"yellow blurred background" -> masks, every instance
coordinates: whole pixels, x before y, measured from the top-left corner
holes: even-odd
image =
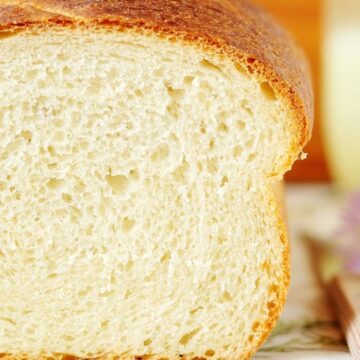
[[[322,113],[321,108],[321,94],[320,92],[322,80],[321,64],[322,60],[323,20],[324,3],[320,0],[253,0],[268,10],[279,20],[282,25],[290,31],[300,45],[305,51],[311,64],[316,100],[315,125],[312,139],[305,150],[308,154],[307,161],[298,161],[294,166],[292,171],[287,174],[287,180],[292,181],[329,181],[330,177],[326,161],[321,130]]]

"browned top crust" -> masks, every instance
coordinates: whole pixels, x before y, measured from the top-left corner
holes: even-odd
[[[47,27],[55,25],[68,26],[108,26],[122,29],[149,30],[159,35],[167,35],[202,46],[209,47],[248,67],[248,69],[261,79],[269,81],[276,91],[289,100],[298,130],[298,137],[294,151],[300,151],[310,137],[313,115],[313,96],[308,67],[303,55],[288,35],[273,20],[270,16],[247,0],[79,0],[0,0],[0,32],[10,32],[16,29],[34,27]]]

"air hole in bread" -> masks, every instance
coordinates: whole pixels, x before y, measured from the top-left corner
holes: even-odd
[[[8,38],[12,37],[18,34],[19,32],[20,31],[15,31],[15,30],[13,31],[6,31],[0,32],[0,41],[5,39]]]
[[[203,307],[197,307],[197,308],[190,310],[190,314],[192,314],[192,315],[203,309]]]
[[[227,240],[227,238],[225,236],[221,235],[220,234],[217,238],[217,240],[220,245],[224,244]]]
[[[189,168],[189,164],[185,161],[187,160],[183,160],[182,164],[179,166],[177,168],[174,172],[173,175],[174,175],[174,179],[180,183],[186,184],[185,183],[188,177]]]
[[[102,83],[101,79],[97,78],[93,79],[88,87],[85,92],[85,95],[90,97],[94,97],[98,95],[101,91]]]
[[[248,192],[252,189],[253,185],[253,183],[251,179],[248,179],[246,182],[246,191]],[[247,230],[244,230],[244,232],[245,234]]]
[[[113,193],[116,194],[122,194],[127,191],[129,185],[129,181],[127,177],[123,175],[117,175],[113,176],[108,174],[105,178]]]
[[[236,125],[238,129],[238,130],[242,131],[246,128],[246,124],[245,121],[241,120],[238,120],[236,123]]]
[[[129,171],[129,179],[133,181],[135,181],[139,180],[140,176],[138,170],[134,169],[133,169]]]
[[[227,124],[223,122],[218,125],[218,129],[220,132],[224,132],[224,133],[228,132],[229,129],[227,125],[225,125]]]
[[[169,145],[167,144],[161,144],[151,155],[151,160],[154,162],[159,162],[164,160],[167,158],[168,158],[170,150],[169,149]]]
[[[167,85],[167,91],[172,100],[177,102],[177,101],[181,100],[181,99],[184,95],[184,89],[178,89],[171,87],[173,86]]]
[[[272,293],[278,294],[279,290],[279,286],[275,284],[272,284],[269,288],[269,292]]]
[[[206,59],[202,59],[200,63],[201,67],[202,67],[206,70],[210,70],[211,71],[221,73],[219,74],[223,75],[223,72],[219,66],[208,60]]]
[[[229,182],[229,178],[226,176],[224,176],[221,181],[221,185],[219,186],[223,187]]]
[[[233,156],[236,158],[241,156],[243,152],[243,148],[239,145],[238,145],[234,147],[233,152]]]
[[[245,146],[249,149],[251,149],[254,145],[254,140],[255,139],[251,138],[250,139],[246,141]]]
[[[267,307],[268,307],[270,313],[273,313],[275,311],[276,305],[275,301],[271,301],[267,303]]]
[[[136,89],[135,91],[135,95],[140,98],[143,96],[143,92],[139,89]]]
[[[47,183],[47,187],[51,190],[57,190],[62,189],[65,185],[65,180],[63,179],[51,178]]]
[[[198,328],[192,331],[187,333],[180,338],[179,343],[184,346],[186,346],[193,338],[193,337],[202,329]]]
[[[134,265],[134,262],[132,260],[128,260],[125,266],[125,270],[128,271],[132,270]]]
[[[172,102],[166,107],[166,111],[174,120],[178,120],[179,116],[179,106],[177,102]]]
[[[32,134],[31,131],[27,130],[23,130],[19,135],[21,137],[25,139],[26,141],[31,142],[32,138]]]
[[[245,67],[241,64],[237,62],[235,62],[235,66],[236,70],[247,77],[249,77],[249,74],[246,68],[247,67]]]
[[[211,138],[209,142],[209,149],[211,150],[215,148],[215,138]]]
[[[63,193],[62,196],[62,200],[67,203],[71,203],[72,201],[72,197],[71,195],[67,193]]]
[[[39,74],[38,70],[34,69],[35,70],[31,70],[27,71],[26,78],[30,81],[32,81],[37,78],[38,74]]]
[[[125,233],[126,233],[131,231],[134,227],[136,223],[136,221],[135,220],[128,217],[126,217],[123,219],[122,228]]]
[[[228,291],[224,291],[224,292],[222,296],[221,302],[225,302],[223,301],[227,302],[232,300],[232,297]]]
[[[160,262],[165,263],[169,261],[171,256],[169,252],[165,252],[167,253],[164,253],[160,260]]]
[[[192,84],[194,80],[194,76],[188,76],[184,77],[184,84],[188,86],[192,85]]]
[[[270,82],[262,82],[260,86],[263,94],[268,100],[273,101],[277,100],[277,97],[273,88],[269,83]]]
[[[62,338],[66,341],[73,341],[74,340],[74,336],[68,335],[64,335]]]
[[[250,75],[251,73],[251,75],[254,74],[254,70],[252,66],[248,65],[247,64],[247,69]]]
[[[109,326],[109,320],[104,320],[106,321],[102,321],[100,325],[102,329],[107,329]]]
[[[152,339],[148,339],[144,340],[143,344],[145,345],[143,346],[148,346],[152,344]]]
[[[63,74],[66,75],[72,74],[70,73],[72,72],[70,67],[68,66],[64,66],[63,70]]]
[[[49,145],[47,148],[47,152],[51,155],[49,156],[55,156],[56,154],[55,148],[53,146]]]
[[[204,355],[210,357],[214,356],[215,355],[215,351],[211,349],[210,349],[206,351]]]
[[[260,326],[260,322],[256,321],[257,322],[254,322],[252,326],[252,330],[255,332],[259,327]]]
[[[252,162],[257,158],[257,154],[253,153],[249,154],[249,155],[247,159],[247,162]]]

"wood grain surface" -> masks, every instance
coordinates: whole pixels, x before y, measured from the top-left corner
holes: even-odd
[[[340,321],[344,333],[353,359],[360,359],[360,276],[351,274],[341,274],[333,280],[329,288],[336,311],[337,316]]]

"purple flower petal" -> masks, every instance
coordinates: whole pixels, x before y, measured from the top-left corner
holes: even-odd
[[[360,192],[352,194],[350,198],[342,216],[342,223],[341,227],[337,233],[337,237],[340,239],[339,246],[339,251],[343,254],[345,261],[345,266],[347,270],[356,273],[360,273]]]

